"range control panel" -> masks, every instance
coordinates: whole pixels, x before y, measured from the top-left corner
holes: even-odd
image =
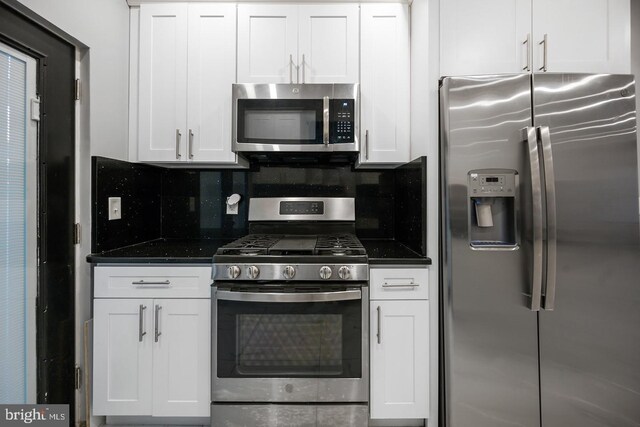
[[[354,133],[355,135],[354,112],[354,99],[330,99],[330,143],[351,143],[355,142]]]
[[[477,171],[471,171],[469,174],[469,194],[473,197],[510,196],[514,196],[516,187],[516,174],[512,172],[503,171],[503,173],[480,173]]]
[[[320,215],[324,214],[324,202],[320,201],[280,201],[279,215]]]

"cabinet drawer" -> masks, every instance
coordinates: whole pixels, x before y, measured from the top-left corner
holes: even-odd
[[[394,300],[405,299],[428,299],[428,270],[425,268],[370,268],[370,281],[371,295],[370,299]]]
[[[94,297],[99,298],[171,298],[179,297],[190,298],[210,298],[211,273],[212,268],[208,266],[189,267],[175,266],[163,266],[152,265],[140,267],[94,267]]]

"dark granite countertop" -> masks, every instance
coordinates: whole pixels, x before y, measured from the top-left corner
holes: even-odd
[[[228,239],[157,239],[129,246],[89,255],[86,258],[88,262],[95,263],[211,263],[214,254],[218,248],[234,240],[234,238]],[[417,253],[401,243],[392,239],[360,239],[366,250],[371,265],[431,265],[430,259]]]
[[[359,239],[366,250],[369,260],[369,265],[431,265],[431,259],[416,252],[405,245],[393,239]]]
[[[87,261],[93,263],[211,263],[214,254],[218,248],[236,239],[231,237],[230,239],[157,239],[133,245],[115,249],[95,254],[91,254],[87,256]]]

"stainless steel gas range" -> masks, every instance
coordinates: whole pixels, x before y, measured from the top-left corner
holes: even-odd
[[[368,266],[366,252],[355,235],[355,206],[353,198],[253,198],[249,205],[250,234],[219,249],[214,256],[212,306],[212,426],[270,425],[321,426],[366,426],[368,421],[369,370],[368,337]]]

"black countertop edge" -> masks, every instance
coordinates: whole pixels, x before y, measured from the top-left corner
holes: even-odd
[[[394,239],[367,239],[361,238],[360,240],[367,253],[370,265],[432,265],[431,259],[414,251],[405,245]]]
[[[160,263],[209,264],[213,262],[213,256],[219,247],[236,239],[234,238],[204,239],[167,239],[161,238],[137,244],[94,254],[87,255],[86,260],[91,263],[147,264]],[[412,250],[405,245],[393,239],[360,239],[367,253],[369,265],[431,265],[431,259]]]

